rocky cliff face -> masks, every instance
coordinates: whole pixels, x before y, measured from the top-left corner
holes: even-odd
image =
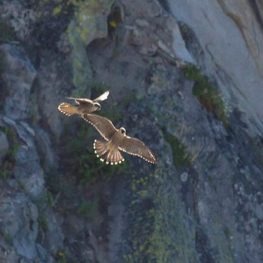
[[[202,56],[196,56],[198,63],[207,74],[214,77],[224,96],[239,108],[243,113],[243,117],[250,127],[250,132],[255,133],[262,134],[262,103],[263,95],[262,91],[263,87],[262,80],[263,76],[262,47],[263,37],[262,33],[263,27],[262,6],[262,2],[246,0],[242,1],[226,1],[222,0],[214,1],[168,1],[170,10],[177,20],[182,23],[193,31],[203,52]]]
[[[1,107],[0,122],[0,262],[186,262],[245,262],[262,262],[263,183],[262,120],[261,102],[262,92],[262,29],[261,16],[263,8],[259,1],[155,1],[65,0],[61,1],[3,0],[0,4],[0,92]],[[99,137],[92,127],[76,116],[69,118],[57,112],[57,105],[69,96],[95,97],[109,88],[110,98],[102,104],[101,115],[109,117],[117,127],[125,126],[129,135],[142,139],[156,154],[158,161],[156,167],[134,157],[126,156],[126,163],[118,167],[109,167],[98,161],[92,150],[93,139]]]

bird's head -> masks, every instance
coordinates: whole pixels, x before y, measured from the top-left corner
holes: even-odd
[[[126,135],[126,129],[123,127],[122,127],[118,130],[120,130],[121,134]]]
[[[101,106],[100,103],[96,102],[95,101],[94,106],[96,109],[96,111],[100,111],[101,110]]]

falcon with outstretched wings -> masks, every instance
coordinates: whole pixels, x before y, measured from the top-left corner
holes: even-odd
[[[95,140],[93,145],[95,153],[100,159],[102,161],[112,165],[121,163],[125,160],[120,152],[125,152],[132,155],[137,156],[143,159],[148,162],[152,163],[156,163],[156,159],[153,154],[147,146],[140,140],[126,135],[126,130],[122,127],[117,129],[110,120],[104,117],[94,114],[83,114],[82,118],[91,124],[100,134],[106,141]]]

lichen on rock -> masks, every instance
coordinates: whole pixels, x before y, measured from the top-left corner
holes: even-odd
[[[73,83],[78,91],[74,91],[78,96],[83,95],[90,96],[91,92],[90,90],[90,86],[92,78],[92,72],[88,57],[86,53],[86,48],[93,40],[106,37],[108,32],[107,17],[111,9],[113,2],[112,0],[107,0],[99,1],[89,0],[87,1],[71,1],[71,4],[73,4],[74,10],[74,16],[69,25],[67,30],[68,40],[72,48],[71,53],[72,65]]]
[[[231,10],[241,1],[217,4],[213,1],[157,1],[125,0],[111,1],[77,0],[37,1],[33,0],[15,1],[2,0],[0,4],[0,76],[0,156],[1,160],[0,171],[0,262],[14,263],[21,262],[74,262],[87,263],[158,262],[162,263],[245,262],[262,263],[263,184],[262,175],[263,168],[262,135],[250,136],[251,123],[256,131],[260,127],[251,119],[249,125],[234,102],[240,98],[239,90],[230,86],[237,80],[252,81],[256,69],[260,71],[260,65],[249,67],[251,60],[260,49],[256,49],[248,57],[241,52],[245,46],[240,42],[231,53],[232,38],[219,38],[234,26],[238,26],[235,37],[243,35],[251,48],[249,29],[255,19],[244,28],[236,13],[249,14],[255,7]],[[64,116],[57,109],[60,102],[68,102],[68,96],[81,96],[95,98],[108,89],[111,94],[96,114],[109,118],[117,128],[124,127],[129,135],[142,140],[156,156],[157,164],[152,165],[139,158],[125,154],[125,163],[119,166],[110,167],[101,162],[93,152],[92,142],[100,137],[96,130],[78,116]],[[255,83],[250,82],[252,86],[247,85],[248,98],[257,97]],[[221,40],[230,45],[226,48],[218,47]],[[231,96],[226,96],[225,91],[231,91]],[[230,61],[224,67],[222,61]],[[216,53],[223,50],[219,58]],[[255,43],[263,36],[259,35]]]

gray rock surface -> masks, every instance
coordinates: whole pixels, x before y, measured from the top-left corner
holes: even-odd
[[[38,232],[38,224],[37,220],[38,216],[38,212],[36,206],[22,193],[16,192],[12,193],[10,189],[9,192],[8,191],[2,193],[0,209],[1,209],[1,234],[5,237],[6,241],[12,244],[17,254],[27,259],[31,259],[35,258],[37,253],[35,244]]]
[[[14,175],[18,181],[31,198],[35,199],[39,199],[43,196],[44,188],[44,174],[42,169],[37,158],[36,150],[32,147],[22,145],[18,149],[16,156],[16,163],[14,171]]]
[[[15,45],[3,44],[0,47],[0,52],[1,62],[5,65],[2,70],[2,77],[4,84],[3,88],[7,93],[8,95],[5,99],[5,103],[4,110],[5,114],[14,119],[23,119],[27,117],[27,115],[30,91],[34,79],[36,75],[36,71],[26,55],[24,49]]]
[[[7,137],[5,133],[1,131],[0,132],[0,162],[1,162],[3,158],[4,158],[8,151],[9,147],[9,145]]]
[[[263,197],[262,105],[262,48],[260,44],[263,36],[261,19],[263,8],[259,1],[143,1],[139,0],[99,1],[4,1],[0,2],[0,154],[2,161],[0,165],[0,262],[13,263],[53,262],[106,263],[138,262],[187,263],[263,263],[262,243]],[[68,117],[58,111],[57,106],[69,96],[85,96],[94,98],[106,90],[110,90],[109,99],[103,102],[99,114],[110,118],[117,127],[125,127],[129,135],[142,139],[151,149],[158,159],[157,165],[151,165],[138,158],[125,154],[126,163],[117,167],[107,166],[98,161],[92,150],[93,138],[99,138],[98,133],[78,116]]]
[[[263,75],[262,43],[263,39],[262,30],[262,6],[259,1],[230,1],[226,0],[210,1],[201,1],[167,0],[171,11],[177,20],[186,24],[194,33],[203,51],[203,56],[199,58],[200,64],[206,73],[216,79],[221,91],[225,96],[232,106],[237,106],[244,114],[243,118],[250,125],[250,132],[262,134],[262,117],[263,83],[262,79]]]

